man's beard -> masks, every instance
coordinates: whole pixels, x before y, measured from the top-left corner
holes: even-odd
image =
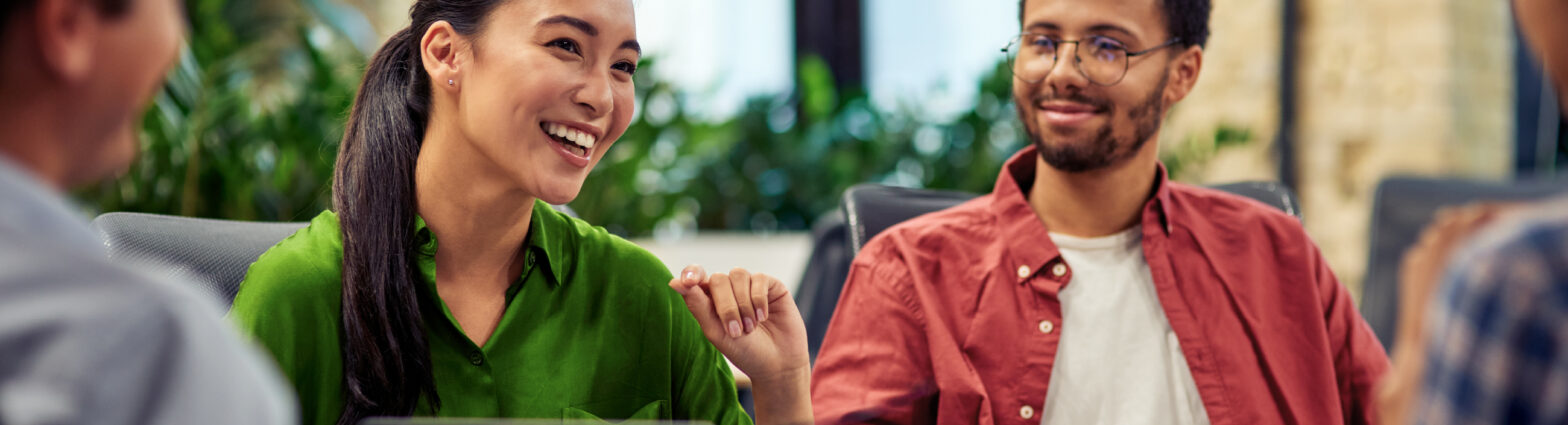
[[[1040,156],[1048,165],[1063,172],[1078,173],[1101,169],[1120,162],[1138,153],[1159,129],[1163,118],[1162,98],[1168,79],[1168,73],[1150,94],[1144,102],[1129,111],[1128,118],[1134,125],[1134,130],[1130,139],[1117,138],[1113,133],[1117,109],[1107,101],[1085,97],[1081,92],[1066,95],[1063,100],[1101,107],[1113,121],[1107,123],[1085,143],[1058,140],[1059,143],[1046,143],[1044,130],[1025,126],[1031,141],[1035,145]],[[1034,104],[1039,105],[1045,98],[1034,98]]]

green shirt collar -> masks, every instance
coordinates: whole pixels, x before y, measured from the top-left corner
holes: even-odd
[[[569,281],[570,261],[574,261],[568,250],[571,242],[562,236],[569,235],[570,221],[561,213],[543,201],[536,200],[531,215],[529,233],[524,243],[529,246],[531,256],[545,260],[539,263],[545,265],[549,286],[553,289]],[[415,216],[416,241],[420,255],[433,259],[439,244],[421,216]]]

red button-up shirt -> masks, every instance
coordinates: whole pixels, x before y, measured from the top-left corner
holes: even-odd
[[[817,423],[988,424],[1038,424],[1061,334],[1062,309],[1058,295],[1073,275],[1025,197],[1033,181],[1036,152],[1031,146],[1008,160],[992,194],[897,225],[872,239],[854,261],[814,369],[812,397]],[[1371,423],[1374,382],[1389,368],[1385,352],[1297,220],[1269,206],[1231,194],[1167,181],[1163,167],[1154,193],[1141,215],[1142,246],[1160,303],[1183,352],[1209,418],[1214,425],[1293,424],[1319,425]]]

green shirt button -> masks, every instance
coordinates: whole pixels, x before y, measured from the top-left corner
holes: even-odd
[[[469,356],[470,363],[476,366],[479,366],[483,364],[484,360],[482,353],[478,351],[472,351]]]

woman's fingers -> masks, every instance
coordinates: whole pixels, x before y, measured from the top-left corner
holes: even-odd
[[[701,266],[691,265],[682,270],[669,285],[682,295],[688,306],[706,331],[712,330],[719,336],[738,338],[754,332],[770,315],[770,306],[777,294],[788,294],[780,281],[766,274],[754,274],[742,268],[736,268],[727,273],[716,273],[709,276]]]
[[[759,321],[756,313],[758,305],[754,305],[751,295],[754,278],[747,270],[740,268],[734,268],[729,274],[732,292],[736,303],[737,311],[740,317],[744,334],[750,334],[755,328]]]
[[[728,336],[732,338],[737,338],[743,335],[741,317],[732,287],[731,277],[724,273],[716,273],[709,276],[707,282],[709,295],[713,302],[714,309],[723,324]]]
[[[693,284],[686,282],[685,277],[675,277],[670,284],[671,288],[678,292],[707,337],[711,340],[717,340],[725,336],[722,321],[715,312],[712,301],[705,290],[700,287],[700,281]]]
[[[769,298],[770,288],[779,284],[778,280],[766,274],[759,273],[752,276],[752,281],[750,295],[756,317],[759,324],[767,320],[770,303]]]
[[[677,278],[678,279],[688,286],[694,286],[703,283],[707,276],[705,269],[699,265],[693,264],[684,268],[681,273]]]

